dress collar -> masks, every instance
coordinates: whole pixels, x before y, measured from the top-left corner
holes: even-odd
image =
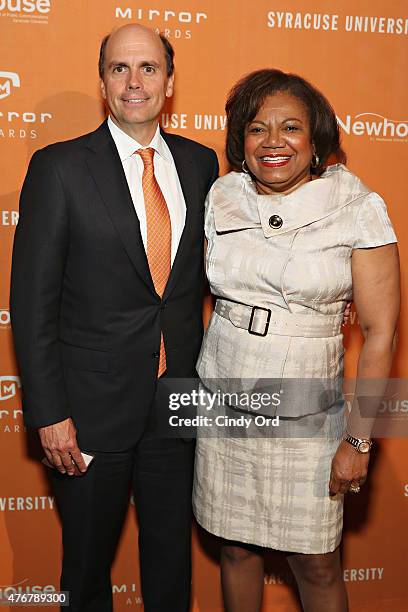
[[[217,232],[224,232],[261,227],[266,238],[270,238],[303,227],[333,214],[356,199],[370,192],[368,188],[342,164],[337,164],[327,168],[321,177],[304,184],[294,191],[286,195],[261,195],[257,193],[249,174],[232,172],[221,178],[215,183],[212,191],[215,224]],[[271,227],[269,222],[272,215],[278,215],[282,221],[282,225],[277,228]]]

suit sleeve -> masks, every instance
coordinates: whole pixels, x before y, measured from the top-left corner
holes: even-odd
[[[11,318],[16,355],[22,382],[23,410],[27,426],[36,428],[64,420],[69,414],[58,341],[61,297],[69,231],[67,205],[62,183],[49,152],[45,149],[34,154],[29,167],[20,198],[20,215],[15,235],[13,251],[10,304]]]
[[[210,180],[208,186],[208,190],[206,191],[209,191],[213,183],[215,182],[219,175],[219,166],[218,159],[216,153],[212,149],[211,154],[212,152],[212,157],[211,161],[212,165],[211,172]]]

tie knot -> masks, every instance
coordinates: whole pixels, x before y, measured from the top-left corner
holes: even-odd
[[[135,153],[139,154],[142,159],[144,166],[145,167],[154,165],[153,164],[153,159],[155,151],[155,149],[153,148],[146,148],[144,149],[138,149]]]

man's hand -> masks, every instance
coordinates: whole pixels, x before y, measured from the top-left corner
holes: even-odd
[[[329,488],[330,495],[342,494],[347,493],[352,483],[356,485],[362,485],[366,479],[370,453],[364,454],[360,453],[347,442],[343,440],[340,444],[334,457],[333,456]]]
[[[76,440],[76,430],[71,418],[45,427],[39,428],[39,436],[48,461],[63,474],[67,473],[71,476],[86,472],[87,468],[82,456]]]

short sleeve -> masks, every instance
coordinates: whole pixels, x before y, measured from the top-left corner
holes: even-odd
[[[383,199],[376,192],[371,192],[365,197],[358,210],[355,228],[355,239],[353,249],[371,248],[397,242],[397,239],[392,225],[388,215],[386,205]]]

